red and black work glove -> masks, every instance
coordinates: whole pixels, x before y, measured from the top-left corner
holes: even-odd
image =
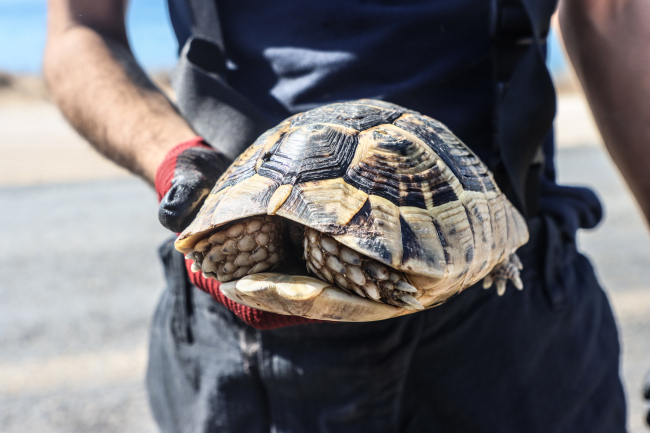
[[[163,226],[177,233],[185,229],[193,220],[218,179],[232,161],[210,146],[199,136],[170,149],[156,173],[155,185],[160,203],[159,210],[159,220]],[[319,323],[317,321],[295,316],[286,316],[254,309],[237,303],[225,297],[219,289],[220,283],[213,279],[205,279],[201,273],[195,273],[191,271],[192,260],[186,260],[186,267],[192,283],[200,289],[208,293],[218,302],[225,306],[246,323],[258,329],[268,329],[308,323]]]

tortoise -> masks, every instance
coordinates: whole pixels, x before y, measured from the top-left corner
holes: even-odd
[[[451,296],[483,279],[485,289],[495,283],[499,296],[503,294],[509,278],[519,290],[523,287],[519,274],[522,265],[514,251],[529,240],[524,218],[500,191],[486,165],[442,123],[424,115],[384,101],[360,100],[327,105],[292,116],[260,136],[220,177],[193,222],[179,236],[174,246],[193,261],[192,270],[221,282],[220,291],[231,300],[262,310],[324,320],[355,321],[382,320],[439,305]]]

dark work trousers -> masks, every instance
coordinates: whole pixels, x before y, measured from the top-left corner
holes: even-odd
[[[368,323],[311,324],[258,332],[237,319],[228,310],[188,283],[181,254],[173,251],[171,242],[161,248],[169,285],[163,295],[153,321],[147,382],[152,411],[163,432],[334,432],[472,432],[614,433],[625,431],[625,400],[619,376],[619,344],[613,314],[588,260],[577,252],[573,242],[562,237],[552,220],[542,217],[531,222],[531,241],[520,250],[525,288],[519,292],[510,283],[503,297],[496,296],[496,289],[484,290],[477,284],[437,308],[394,319]]]

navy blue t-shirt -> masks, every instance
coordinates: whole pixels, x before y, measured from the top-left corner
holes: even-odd
[[[492,41],[490,35],[490,2],[481,0],[338,0],[269,2],[261,0],[218,0],[218,7],[224,44],[228,59],[227,82],[257,107],[274,124],[291,115],[328,103],[363,98],[382,99],[413,109],[443,122],[485,161],[489,161],[494,151],[493,121],[495,108]],[[589,189],[560,187],[556,184],[553,162],[553,138],[551,132],[543,147],[546,159],[541,188],[540,204],[542,212],[553,214],[568,235],[573,236],[578,227],[593,227],[600,220],[602,213],[598,200]],[[191,36],[193,24],[192,13],[185,0],[169,0],[171,18],[180,46]],[[540,0],[554,4],[556,0]]]

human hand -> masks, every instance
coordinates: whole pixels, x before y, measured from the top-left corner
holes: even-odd
[[[228,158],[205,143],[200,136],[173,148],[168,152],[156,173],[155,186],[160,202],[158,215],[162,225],[176,233],[180,232],[188,226],[195,217],[209,193],[222,173],[228,168],[231,162]],[[286,326],[320,322],[295,316],[285,316],[258,310],[236,303],[225,297],[219,289],[220,282],[206,278],[199,273],[192,272],[188,269],[190,280],[195,286],[211,295],[218,302],[225,306],[246,323],[258,329],[271,329]],[[193,260],[186,260],[187,268],[191,266]]]
[[[162,225],[178,234],[188,226],[195,217],[204,201],[220,176],[228,167],[232,161],[210,146],[200,137],[196,137],[173,148],[168,152],[156,173],[155,186],[160,202],[158,216]]]

